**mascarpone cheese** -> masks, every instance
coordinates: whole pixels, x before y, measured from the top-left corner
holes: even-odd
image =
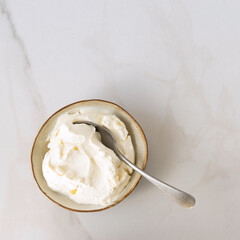
[[[65,113],[59,117],[54,128],[48,137],[49,144],[48,145],[49,150],[45,155],[42,165],[43,174],[49,187],[53,190],[65,195],[74,201],[81,204],[105,205],[114,201],[128,183],[133,170],[120,160],[113,151],[102,144],[100,134],[96,132],[94,127],[86,124],[73,124],[74,121],[90,121],[106,127],[112,132],[116,139],[117,144],[120,150],[130,161],[134,162],[134,150],[131,138],[123,122],[114,115],[105,114],[88,111],[83,112]]]

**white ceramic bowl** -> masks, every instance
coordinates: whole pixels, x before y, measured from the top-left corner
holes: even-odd
[[[42,163],[45,153],[48,151],[47,142],[46,140],[49,133],[54,127],[58,117],[62,114],[68,112],[72,112],[77,111],[81,109],[88,108],[92,108],[96,111],[108,114],[114,114],[123,121],[126,127],[132,138],[133,144],[135,151],[135,163],[139,168],[144,169],[146,165],[147,161],[148,153],[147,141],[143,132],[140,126],[134,118],[126,111],[122,108],[116,104],[102,100],[84,100],[66,106],[59,110],[50,117],[43,125],[39,131],[37,135],[33,144],[31,155],[31,162],[33,175],[36,182],[41,191],[52,201],[60,206],[65,208],[69,210],[80,212],[87,212],[100,211],[114,206],[120,202],[128,196],[133,190],[135,188],[141,177],[139,174],[134,171],[128,184],[115,201],[106,206],[100,206],[84,204],[78,204],[74,202],[70,199],[65,196],[51,190],[48,186],[44,178],[42,171]]]

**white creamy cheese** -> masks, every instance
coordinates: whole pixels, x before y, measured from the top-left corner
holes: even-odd
[[[48,145],[49,149],[44,158],[42,166],[43,174],[49,187],[55,191],[63,194],[80,204],[84,204],[105,205],[114,201],[128,183],[132,169],[120,160],[113,151],[102,144],[100,134],[96,132],[94,127],[84,124],[71,124],[75,121],[87,120],[104,126],[110,130],[114,135],[120,150],[130,161],[134,162],[134,150],[131,138],[123,122],[114,115],[100,114],[92,112],[78,112],[74,113],[67,113],[60,116],[54,128],[48,137],[49,143]]]

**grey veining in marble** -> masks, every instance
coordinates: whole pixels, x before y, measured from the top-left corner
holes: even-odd
[[[0,0],[0,98],[1,114],[0,127],[1,133],[0,144],[1,156],[0,179],[0,239],[105,239],[197,239],[238,239],[240,235],[239,179],[240,161],[240,33],[238,29],[240,1],[235,0],[231,1],[147,0],[100,1],[66,0],[60,1]],[[150,184],[143,179],[129,197],[117,206],[104,212],[85,214],[70,212],[53,204],[39,191],[33,179],[30,166],[30,152],[35,135],[45,120],[58,109],[72,102],[91,98],[100,98],[115,102],[125,108],[138,120],[146,134],[149,145],[149,160],[146,170],[153,175],[194,195],[198,201],[196,207],[190,210],[182,209],[169,200]]]

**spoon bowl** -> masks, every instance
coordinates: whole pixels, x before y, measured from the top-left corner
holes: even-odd
[[[120,119],[123,121],[126,126],[128,131],[131,136],[135,153],[135,163],[139,168],[144,169],[147,163],[148,155],[148,151],[147,140],[141,127],[137,121],[123,108],[116,104],[108,101],[96,99],[90,99],[76,102],[68,105],[60,109],[47,119],[40,129],[33,143],[31,154],[31,164],[33,176],[41,192],[50,200],[56,204],[68,210],[79,212],[93,212],[105,210],[115,206],[120,203],[130,195],[137,185],[141,178],[141,175],[134,171],[127,185],[114,201],[106,205],[78,204],[67,197],[52,190],[47,184],[42,171],[42,162],[44,157],[48,150],[48,136],[56,124],[59,117],[63,114],[70,114],[81,111],[86,112],[96,112],[100,114],[116,115]]]

